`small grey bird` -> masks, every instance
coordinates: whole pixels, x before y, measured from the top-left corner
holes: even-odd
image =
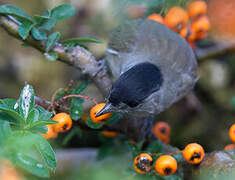
[[[150,20],[137,19],[129,21],[119,26],[111,32],[110,41],[106,53],[106,59],[109,67],[115,79],[115,81],[111,89],[106,106],[96,115],[99,116],[108,112],[136,112],[157,114],[164,110],[187,94],[194,86],[197,80],[197,63],[193,51],[186,41],[177,34],[164,25]]]

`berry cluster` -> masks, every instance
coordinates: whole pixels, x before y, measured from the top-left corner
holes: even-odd
[[[205,155],[205,152],[202,146],[196,143],[192,143],[187,145],[184,149],[184,150],[177,152],[173,154],[167,154],[163,155],[151,153],[142,153],[135,157],[134,162],[134,168],[137,173],[142,174],[153,172],[153,167],[157,173],[163,176],[166,176],[174,174],[177,170],[178,165],[177,160],[172,156],[175,154],[183,153],[182,154],[185,160],[186,161],[191,164],[199,164],[203,159]],[[158,156],[154,164],[154,156]]]
[[[208,17],[206,16],[207,10],[207,4],[203,1],[195,1],[188,5],[187,11],[177,6],[173,7],[167,12],[165,17],[160,16],[162,15],[156,14],[152,14],[147,17],[150,21],[151,20],[164,24],[172,30],[181,35],[190,44],[192,48],[194,48],[194,44],[196,40],[204,39],[207,35],[207,33],[210,29],[210,23]]]

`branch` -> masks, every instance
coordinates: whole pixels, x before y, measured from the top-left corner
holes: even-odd
[[[104,68],[101,69],[101,68],[95,58],[90,52],[79,46],[74,47],[71,51],[66,51],[66,48],[62,45],[58,43],[57,43],[53,49],[52,48],[51,52],[57,53],[59,57],[58,60],[74,67],[80,70],[81,71],[83,75],[87,75],[90,79],[92,79],[95,84],[100,91],[106,97],[108,93],[112,83],[110,78],[107,75]],[[0,27],[1,27],[10,35],[30,45],[41,52],[41,53],[45,53],[45,41],[40,41],[36,40],[29,36],[26,40],[22,40],[18,33],[18,29],[19,25],[18,25],[6,17],[0,15]]]
[[[197,58],[199,61],[211,58],[228,53],[229,52],[234,52],[235,50],[235,42],[225,42],[227,43],[223,43],[217,44],[214,46],[207,48],[203,49],[199,48],[197,48],[195,53]]]

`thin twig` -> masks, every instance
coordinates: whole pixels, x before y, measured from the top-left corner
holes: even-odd
[[[98,104],[95,99],[89,96],[79,95],[68,95],[63,97],[64,100],[68,98],[75,97],[77,97],[85,99],[93,102],[95,105]]]

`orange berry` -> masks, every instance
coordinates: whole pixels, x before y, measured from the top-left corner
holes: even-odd
[[[196,32],[192,31],[192,29],[188,27],[185,27],[181,29],[179,33],[179,34],[189,42],[196,40],[195,39],[195,33]]]
[[[167,176],[175,173],[177,169],[177,162],[172,156],[168,155],[163,155],[161,156],[157,159],[157,160],[155,164],[155,169],[159,174],[163,176]]]
[[[113,138],[111,137],[115,137],[119,134],[117,132],[113,131],[103,131],[101,132],[104,136],[108,137]]]
[[[0,179],[3,180],[22,180],[24,179],[20,173],[18,172],[10,161],[4,158],[5,159],[1,159],[0,164]]]
[[[148,173],[151,169],[152,163],[153,163],[153,159],[150,155],[146,153],[142,153],[135,157],[134,162],[134,168],[136,172],[140,174],[144,174]]]
[[[190,18],[194,19],[206,14],[207,10],[207,4],[203,1],[196,1],[192,2],[190,5],[189,3],[188,10],[188,14]]]
[[[197,19],[198,20],[193,21],[191,26],[193,31],[194,31],[196,35],[195,34],[195,39],[202,39],[206,37],[207,33],[210,29],[211,25],[210,27],[210,23],[207,17],[205,16],[203,16]]]
[[[225,151],[230,149],[235,148],[235,144],[229,144],[225,146],[224,149]]]
[[[47,125],[47,130],[46,134],[39,133],[46,139],[52,139],[57,137],[58,133],[56,131],[55,133],[54,126],[55,125]]]
[[[168,144],[170,139],[171,129],[169,125],[167,124],[169,123],[163,122],[158,122],[153,126],[152,130],[155,136],[157,137],[163,142],[167,144]]]
[[[159,23],[160,23],[164,24],[164,20],[162,16],[158,14],[155,13],[150,15],[147,17],[147,19],[158,22]]]
[[[196,143],[190,143],[192,144],[188,144],[183,151],[183,154],[184,158],[188,163],[193,164],[199,164],[203,159],[205,155],[205,154],[204,150],[202,146]]]
[[[229,132],[229,134],[231,141],[235,143],[235,124],[234,124],[230,127]]]
[[[72,125],[72,120],[69,114],[65,113],[59,113],[55,115],[52,119],[53,120],[58,122],[58,123],[54,125],[54,128],[56,132],[65,132],[71,129]]]
[[[109,118],[110,116],[111,118],[112,113],[107,113],[102,115],[98,117],[95,117],[97,113],[101,110],[102,110],[105,105],[105,103],[99,103],[101,104],[96,104],[90,111],[90,116],[93,122],[98,123],[102,123],[104,120]]]
[[[166,15],[164,19],[165,25],[169,27],[171,29],[176,32],[178,32],[184,27],[185,27],[188,22],[189,19],[187,14],[182,8],[178,7],[174,7],[170,9]]]

